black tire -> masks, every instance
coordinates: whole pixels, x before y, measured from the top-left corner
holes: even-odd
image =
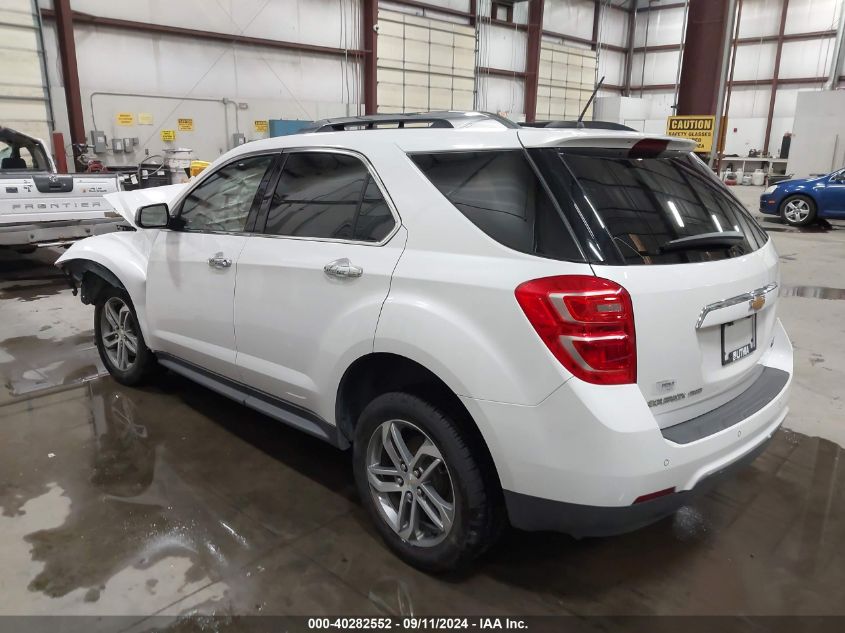
[[[814,200],[807,196],[801,195],[791,195],[784,199],[780,206],[780,215],[784,222],[789,225],[798,227],[807,226],[816,221],[817,217],[817,208]],[[802,219],[790,219],[789,206],[794,204],[803,205],[808,209],[808,214]]]
[[[23,246],[18,246],[12,249],[17,253],[23,255],[27,255],[35,253],[38,249],[37,245],[25,245]]]
[[[497,479],[478,452],[476,442],[452,419],[437,407],[414,395],[400,392],[392,392],[380,396],[369,403],[360,416],[355,432],[353,464],[355,479],[359,494],[378,531],[387,545],[404,561],[417,568],[432,572],[454,571],[464,567],[491,546],[502,531],[504,515],[500,506],[501,494]],[[452,486],[454,517],[450,529],[438,544],[424,547],[403,539],[385,519],[378,507],[368,480],[368,448],[371,437],[379,430],[382,424],[392,420],[405,421],[423,431],[435,445],[445,461]]]
[[[95,327],[95,340],[100,357],[107,370],[116,381],[126,386],[135,386],[144,382],[156,368],[157,364],[154,354],[146,345],[139,326],[134,306],[124,289],[108,286],[100,292],[95,305],[94,323]],[[104,339],[103,316],[106,304],[113,298],[122,301],[128,309],[127,324],[131,327],[137,338],[137,351],[131,364],[125,369],[121,369],[112,359],[107,351]]]

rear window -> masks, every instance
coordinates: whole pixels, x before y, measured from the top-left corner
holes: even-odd
[[[716,260],[739,256],[757,250],[768,240],[767,236],[741,204],[728,194],[703,163],[686,153],[649,158],[632,158],[603,150],[536,150],[545,154],[538,162],[550,182],[557,183],[556,194],[572,199],[600,245],[604,241],[603,258],[635,265],[684,263]],[[687,240],[670,244],[674,240],[709,235],[711,240]]]
[[[559,260],[584,261],[563,214],[550,197],[522,150],[413,154],[412,160],[442,194],[468,219],[490,237],[503,245],[520,252]]]

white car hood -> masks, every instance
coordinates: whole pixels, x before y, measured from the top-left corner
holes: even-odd
[[[187,183],[180,184],[111,193],[103,196],[122,217],[132,226],[136,228],[135,215],[138,208],[147,205],[161,203],[171,204],[184,190]]]

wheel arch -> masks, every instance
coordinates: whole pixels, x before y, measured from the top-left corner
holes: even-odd
[[[119,287],[126,291],[134,306],[142,333],[147,341],[149,340],[145,306],[147,257],[137,244],[125,237],[136,237],[136,233],[114,233],[85,239],[75,244],[57,260],[56,264],[82,292],[82,302],[90,304],[95,302],[100,291],[107,285]]]
[[[416,361],[404,356],[388,352],[373,352],[355,360],[344,373],[338,385],[335,404],[335,419],[341,435],[352,441],[358,418],[368,403],[381,394],[398,391],[414,394],[441,408],[467,432],[486,467],[490,468],[500,489],[501,483],[494,459],[481,429],[454,389],[433,371]]]
[[[816,207],[817,211],[819,207],[819,201],[817,197],[817,192],[811,189],[797,189],[786,192],[781,198],[779,205],[779,210],[788,199],[798,196],[810,199]]]

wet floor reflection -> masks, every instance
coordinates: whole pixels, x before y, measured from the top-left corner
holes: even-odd
[[[795,286],[782,286],[778,294],[783,297],[789,297],[793,296],[798,297],[831,300],[841,300],[845,299],[845,289],[819,286],[808,286],[799,285]]]
[[[92,324],[93,310],[80,304],[79,299],[73,296],[63,276],[52,264],[59,253],[46,248],[31,255],[23,256],[7,251],[0,251],[0,312],[4,316],[0,328],[0,402],[44,389],[66,385],[91,379],[104,374],[104,369],[94,346]]]
[[[356,497],[348,455],[167,372],[142,389],[123,388],[107,377],[91,378],[90,307],[70,312],[65,304],[43,323],[52,329],[0,339],[0,377],[17,381],[17,396],[0,404],[0,563],[3,567],[0,613],[165,614],[395,614],[400,615],[617,614],[845,614],[845,477],[841,449],[830,442],[781,430],[755,463],[666,520],[638,532],[613,538],[576,540],[563,535],[508,532],[501,543],[467,573],[435,578],[402,565],[381,543]],[[60,293],[25,305],[12,296],[0,298],[5,316],[18,305],[50,312],[65,296]],[[24,391],[25,372],[35,370],[60,391]],[[831,297],[836,288],[798,290],[786,287],[787,296]],[[68,329],[66,322],[78,318],[80,326]]]
[[[107,609],[151,613],[175,602],[172,613],[272,614],[311,613],[478,614],[829,613],[845,611],[845,559],[840,540],[845,531],[845,491],[841,449],[830,442],[781,431],[767,451],[750,467],[663,522],[626,536],[578,541],[562,535],[512,532],[471,571],[443,579],[419,573],[398,561],[378,540],[355,496],[346,455],[170,374],[145,389],[127,389],[103,378],[66,391],[0,407],[4,441],[0,446],[0,517],[9,535],[18,534],[30,565],[6,597],[0,597],[0,614],[20,609]],[[66,514],[38,523],[42,512],[59,504],[65,498]]]

